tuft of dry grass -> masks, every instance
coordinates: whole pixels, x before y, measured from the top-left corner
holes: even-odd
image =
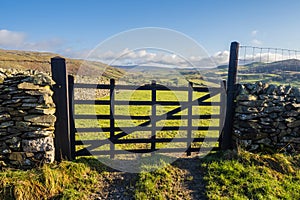
[[[5,170],[0,173],[0,199],[14,199],[18,200],[29,199],[88,199],[89,195],[94,191],[94,187],[101,178],[101,175],[83,163],[69,162],[65,161],[58,164],[45,165],[38,169],[34,169],[25,171],[19,170]]]

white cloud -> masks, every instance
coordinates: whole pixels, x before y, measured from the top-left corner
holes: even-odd
[[[58,38],[54,38],[46,39],[38,41],[29,41],[25,33],[21,32],[12,31],[4,29],[0,29],[0,48],[11,49],[25,50],[36,51],[56,51],[62,49],[64,42],[63,40]]]
[[[251,32],[251,36],[253,36],[253,37],[257,35],[259,31],[258,30],[254,30]]]
[[[96,60],[112,65],[149,65],[153,66],[178,67],[197,67],[201,68],[206,67],[215,67],[218,65],[228,63],[229,57],[229,51],[218,52],[213,55],[209,57],[193,56],[183,57],[174,53],[161,50],[147,49],[130,50],[127,48],[119,52],[108,51],[106,52],[94,52],[88,57],[85,59],[92,60]]]
[[[262,43],[262,41],[255,39],[254,39],[251,41],[252,45],[261,45]]]
[[[20,32],[11,31],[3,29],[1,30],[0,31],[0,47],[18,47],[24,43],[25,41],[25,34]]]

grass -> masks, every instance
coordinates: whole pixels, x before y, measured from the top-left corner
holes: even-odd
[[[89,196],[94,190],[102,175],[98,173],[90,168],[86,163],[72,162],[65,161],[58,164],[45,165],[39,168],[26,171],[18,170],[4,170],[0,172],[0,199],[15,199],[19,200],[28,199],[88,199]]]
[[[238,154],[230,151],[211,154],[195,163],[195,160],[190,159],[193,163],[188,162],[184,165],[176,164],[166,164],[166,160],[162,160],[158,163],[161,167],[151,172],[151,168],[157,168],[151,162],[147,163],[143,166],[143,171],[137,175],[137,179],[134,184],[134,195],[135,199],[153,199],[157,200],[162,199],[193,199],[193,191],[189,189],[196,184],[193,180],[197,174],[203,174],[205,189],[204,193],[208,199],[300,199],[300,155],[290,156],[279,154],[266,155],[260,154],[253,154],[248,152],[242,151]],[[15,199],[90,199],[91,195],[102,191],[106,182],[113,183],[110,179],[113,179],[113,172],[96,160],[92,158],[81,158],[73,162],[64,161],[58,164],[48,164],[39,168],[25,171],[5,169],[0,172],[0,199],[6,200]],[[195,164],[196,168],[192,170],[187,171],[189,165]],[[109,187],[113,188],[114,184]]]
[[[300,156],[287,156],[282,154],[264,155],[259,155],[246,152],[242,152],[233,158],[228,159],[228,155],[224,155],[221,157],[210,157],[201,165],[207,172],[204,178],[207,184],[206,187],[206,192],[209,199],[300,199]]]
[[[154,171],[148,168],[154,167],[150,165],[144,167],[146,171],[152,171],[150,172],[143,172],[139,174],[138,180],[136,184],[135,198],[140,200],[151,199],[155,200],[174,199],[191,199],[191,198],[187,190],[183,190],[182,185],[186,178],[183,170],[175,166],[165,164],[164,161],[161,161],[160,165],[165,165],[165,166]]]

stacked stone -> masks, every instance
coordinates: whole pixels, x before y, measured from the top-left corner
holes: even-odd
[[[33,71],[22,71],[0,69],[0,165],[9,165],[26,167],[30,167],[44,163],[54,162],[54,143],[53,141],[54,125],[56,118],[54,115],[55,111],[55,106],[52,100],[53,93],[51,89],[53,82],[50,76],[46,74]]]
[[[290,153],[295,152],[300,152],[300,92],[298,88],[287,86],[278,86],[260,82],[253,84],[249,84],[239,85],[237,90],[235,114],[234,127],[234,139],[243,147],[250,151],[259,151],[263,149],[267,149],[275,152],[282,151]]]

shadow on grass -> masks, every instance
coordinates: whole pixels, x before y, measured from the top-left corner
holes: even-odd
[[[97,171],[102,177],[101,184],[101,188],[98,189],[98,191],[96,187],[95,190],[96,192],[92,195],[91,199],[134,199],[134,190],[136,182],[138,178],[138,174],[128,173],[119,171],[109,167],[104,164],[97,159],[92,157],[82,157],[75,160],[75,162],[79,163],[83,163],[88,166],[93,170]]]
[[[135,199],[135,194],[136,186],[138,182],[142,181],[140,174],[138,174],[123,172],[113,169],[107,166],[95,158],[89,157],[78,158],[75,162],[84,163],[92,169],[103,175],[103,186],[102,190],[98,195],[103,198],[110,199],[116,199],[120,198],[125,199]],[[182,185],[182,189],[189,190],[191,199],[207,199],[205,188],[206,186],[203,176],[205,175],[206,171],[205,167],[203,167],[202,163],[209,163],[216,160],[220,160],[223,156],[223,153],[220,152],[216,153],[212,153],[208,155],[204,158],[199,158],[198,156],[181,158],[176,159],[171,165],[174,169],[174,170],[178,169],[178,171],[184,171],[184,174],[175,174],[179,176],[184,176],[184,178],[179,180],[183,181]],[[157,159],[161,160],[166,163],[169,163],[170,159],[173,160],[175,159],[168,156],[162,155],[155,158],[147,157],[143,163],[144,164],[143,168],[147,171],[152,171],[153,163],[156,163]],[[173,181],[178,181],[175,176]]]

